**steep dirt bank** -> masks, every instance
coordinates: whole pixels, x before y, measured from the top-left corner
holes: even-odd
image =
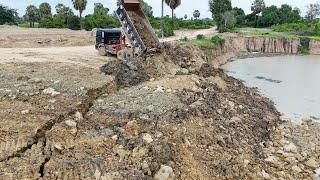
[[[320,53],[320,41],[312,40],[311,39],[309,46],[310,50],[310,54],[315,54],[319,55]]]
[[[258,37],[242,37],[231,35],[224,35],[225,43],[223,46],[217,46],[211,50],[205,49],[204,51],[205,59],[213,65],[217,67],[221,65],[226,63],[229,59],[249,52],[251,53],[253,52],[271,54],[298,54],[298,47],[300,43],[299,40],[288,40],[284,38],[280,38]]]

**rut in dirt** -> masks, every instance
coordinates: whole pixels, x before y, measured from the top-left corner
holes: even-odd
[[[47,141],[46,132],[50,131],[55,125],[61,123],[66,119],[70,117],[75,116],[78,112],[84,118],[88,112],[93,105],[93,102],[103,95],[109,93],[116,92],[121,88],[134,86],[148,80],[149,76],[145,72],[141,66],[137,61],[112,61],[104,66],[100,70],[107,75],[112,75],[116,78],[109,83],[101,87],[94,89],[88,90],[83,101],[74,109],[64,114],[60,115],[56,118],[48,121],[39,128],[36,133],[27,144],[27,145],[19,149],[12,154],[4,158],[0,159],[0,163],[1,162],[7,161],[13,158],[23,157],[25,152],[33,148],[32,147],[42,141],[42,155],[46,157],[39,167],[39,171],[40,177],[44,177],[45,173],[45,166],[50,160],[52,156],[51,152],[47,155],[45,155],[45,148],[47,145]],[[112,70],[112,72],[108,71],[107,69]]]
[[[74,109],[64,114],[60,115],[56,118],[48,121],[39,128],[34,136],[29,139],[31,139],[27,144],[26,146],[22,147],[12,154],[4,158],[0,159],[0,163],[1,162],[7,161],[13,158],[20,157],[22,157],[25,152],[33,147],[33,145],[37,144],[42,141],[44,146],[46,145],[45,140],[46,142],[46,132],[51,130],[55,125],[62,122],[67,118],[71,116],[73,116],[78,112],[80,112],[83,117],[85,116],[91,107],[93,102],[94,101],[104,94],[114,92],[118,90],[117,85],[114,81],[111,82],[101,87],[94,89],[88,91],[85,97],[85,98],[80,105],[79,105]]]

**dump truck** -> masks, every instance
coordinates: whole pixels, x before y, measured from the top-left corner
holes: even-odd
[[[119,31],[116,32],[119,39],[118,41],[108,41],[108,39],[113,39],[110,37],[115,30],[110,29],[100,30],[97,31],[96,49],[98,49],[101,55],[112,54],[116,54],[119,59],[127,59],[133,57],[141,56],[155,51],[160,47],[160,43],[158,38],[151,25],[147,17],[143,11],[141,5],[141,0],[124,0],[122,5],[120,5],[116,11],[117,16],[122,26],[121,30],[121,35],[119,35]],[[126,38],[130,42],[126,44]],[[113,31],[110,33],[108,32]]]

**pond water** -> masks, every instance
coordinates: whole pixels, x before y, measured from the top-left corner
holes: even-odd
[[[283,119],[289,120],[298,121],[304,118],[312,118],[320,121],[320,56],[307,55],[309,56],[285,56],[265,57],[242,59],[236,60],[228,63],[221,67],[227,71],[229,75],[244,81],[245,84],[250,87],[257,87],[262,94],[269,98],[275,103],[277,108],[283,115]]]

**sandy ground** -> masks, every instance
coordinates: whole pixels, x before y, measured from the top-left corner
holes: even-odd
[[[227,76],[222,72],[205,65],[201,56],[191,49],[183,50],[172,48],[167,49],[169,55],[172,49],[173,56],[159,55],[137,64],[128,62],[119,62],[113,57],[100,57],[90,42],[85,39],[79,45],[79,37],[73,37],[61,43],[55,33],[69,30],[35,30],[34,36],[46,39],[50,33],[53,40],[46,44],[28,40],[11,48],[0,48],[0,179],[86,179],[175,179],[211,179],[215,177],[219,179],[314,179],[320,167],[318,124],[311,121],[305,121],[301,124],[280,123],[279,114],[269,100],[259,95],[256,90],[247,88],[240,82]],[[101,66],[112,62],[118,62],[116,66],[108,65],[106,69],[113,72],[107,75],[100,71]],[[20,29],[11,32],[23,39],[30,30]],[[11,44],[1,32],[2,44]],[[186,33],[182,32],[170,40],[179,39]],[[212,33],[213,29],[205,30],[201,34]],[[81,31],[71,32],[88,37]],[[190,39],[200,32],[191,32]],[[131,83],[137,85],[131,88]]]
[[[0,64],[13,63],[65,63],[71,65],[76,65],[95,68],[99,68],[106,62],[110,59],[112,59],[115,57],[109,57],[99,56],[97,52],[93,46],[76,46],[72,47],[61,47],[39,48],[0,48],[1,59]]]
[[[67,46],[80,46],[94,44],[95,40],[94,37],[91,37],[91,32],[83,31],[74,31],[66,29],[40,29],[36,28],[32,29],[24,28],[4,27],[0,28],[0,48],[24,48],[47,47],[51,47],[58,46],[56,47]]]
[[[21,28],[4,26],[0,26],[0,48],[28,48],[51,47],[57,47],[80,46],[87,46],[95,44],[95,38],[91,32],[87,31],[74,31],[66,29],[40,29],[36,28],[32,29],[26,28]],[[209,35],[216,33],[215,26],[214,28],[199,30],[179,30],[175,31],[175,36],[165,38],[160,40],[163,42],[178,40],[187,37],[190,39],[195,38],[198,34]]]

